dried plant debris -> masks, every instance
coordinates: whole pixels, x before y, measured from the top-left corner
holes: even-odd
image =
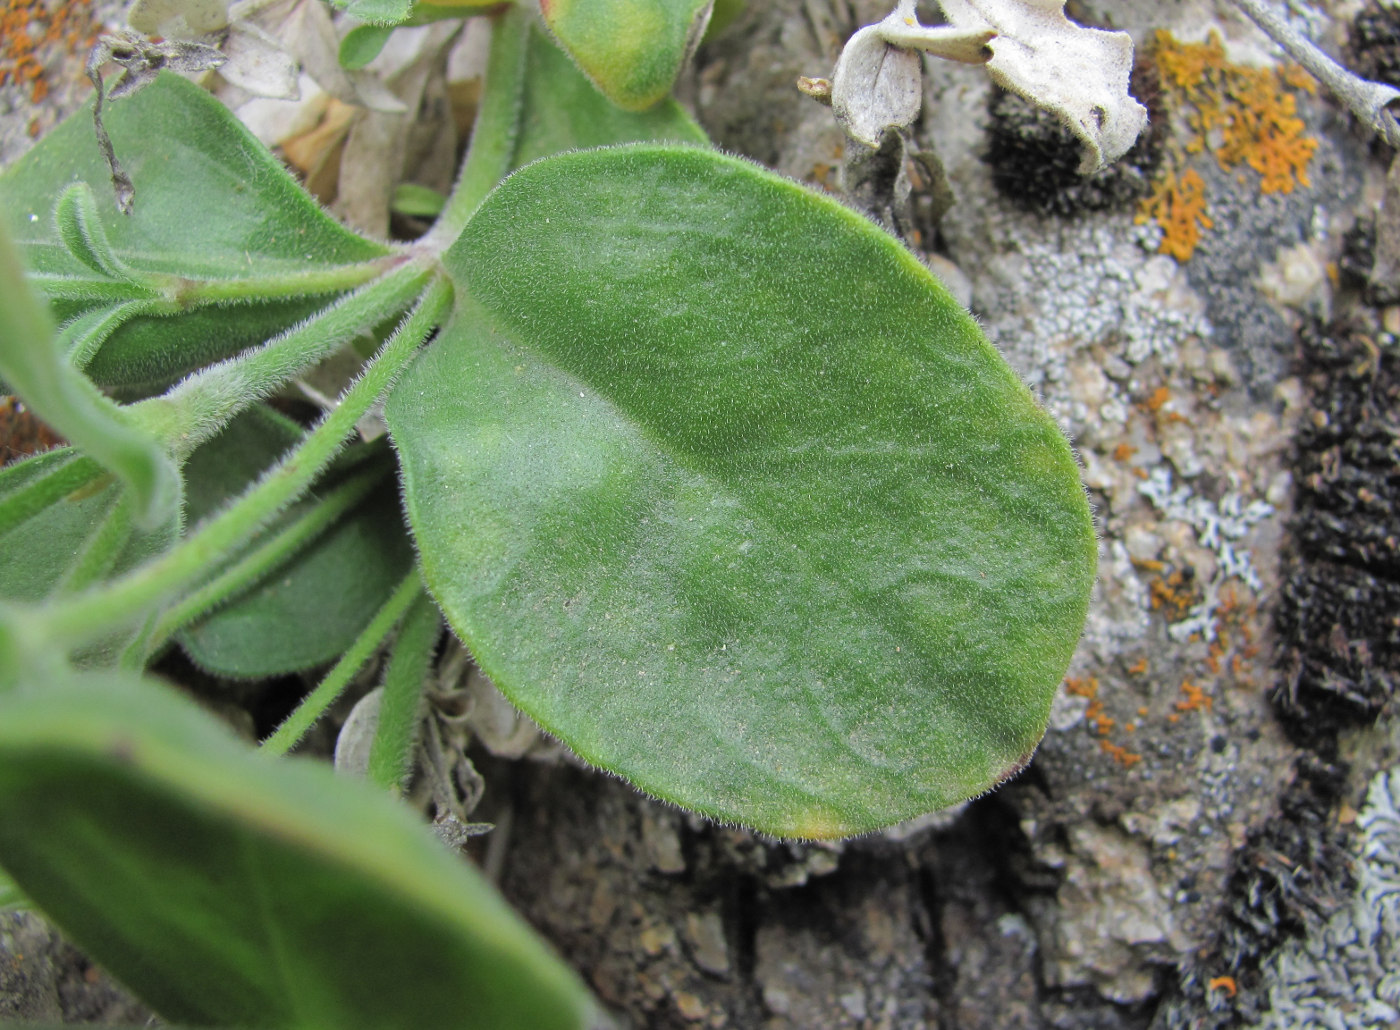
[[[1106,168],[1087,176],[1080,173],[1080,145],[1074,136],[1054,114],[1013,93],[999,89],[990,95],[988,138],[985,160],[992,170],[992,180],[1005,197],[1028,211],[1068,217],[1082,211],[1120,209],[1135,204],[1150,193],[1160,159],[1161,133],[1153,130],[1162,123],[1154,121],[1122,159]]]
[[[105,86],[100,69],[109,62],[117,64],[122,70],[106,93],[107,99],[114,100],[133,94],[151,83],[162,69],[191,74],[217,67],[225,61],[224,55],[215,47],[203,43],[175,40],[154,42],[135,32],[125,31],[100,37],[87,59],[87,73],[95,88],[94,127],[100,149],[109,166],[117,207],[126,215],[134,210],[135,191],[132,182],[120,164],[102,119]]]
[[[1118,159],[1130,149],[1147,123],[1147,110],[1129,95],[1128,83],[1133,61],[1133,44],[1127,33],[1084,28],[1065,17],[1061,0],[939,0],[949,25],[929,28],[918,23],[915,0],[900,0],[888,18],[857,31],[843,50],[830,84],[829,97],[838,121],[851,139],[877,150],[886,134],[907,127],[919,114],[922,74],[920,51],[964,63],[984,63],[994,82],[1052,113],[1079,141],[1082,149],[1078,172],[1087,175]],[[824,100],[829,94],[824,80],[803,79],[804,92]]]

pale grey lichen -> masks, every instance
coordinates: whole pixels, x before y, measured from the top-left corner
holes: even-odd
[[[1150,500],[1164,518],[1177,519],[1193,527],[1198,543],[1215,554],[1218,560],[1217,574],[1206,584],[1202,600],[1190,610],[1185,618],[1170,625],[1167,632],[1176,640],[1185,640],[1198,633],[1207,641],[1213,641],[1220,588],[1231,578],[1238,579],[1257,592],[1262,589],[1262,582],[1253,564],[1251,552],[1239,543],[1254,526],[1274,513],[1274,506],[1258,499],[1246,503],[1240,494],[1231,492],[1218,503],[1195,493],[1188,484],[1174,488],[1171,469],[1158,465],[1138,487],[1138,492]]]
[[[1264,966],[1270,1008],[1260,1025],[1268,1030],[1299,1030],[1316,1027],[1331,1030],[1379,1030],[1400,1025],[1400,810],[1400,766],[1377,774],[1371,781],[1363,810],[1357,819],[1358,833],[1353,860],[1356,886],[1348,904],[1341,905],[1325,922],[1318,921],[1305,937],[1287,942]]]

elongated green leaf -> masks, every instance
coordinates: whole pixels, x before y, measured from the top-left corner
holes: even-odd
[[[78,678],[7,698],[0,707],[0,863],[29,898],[92,956],[169,1019],[190,1024],[279,1028],[462,1028],[543,1030],[584,1025],[590,1007],[585,991],[467,864],[453,856],[407,813],[367,785],[336,778],[328,767],[295,760],[274,762],[252,752],[207,715],[160,684],[107,674]]]
[[[668,98],[641,112],[621,109],[599,93],[546,34],[532,26],[529,39],[520,132],[513,167],[519,167],[541,157],[568,150],[639,141],[709,143],[703,131],[676,101]]]
[[[892,823],[987,790],[1030,759],[1084,621],[1096,557],[1089,510],[1068,443],[970,319],[916,259],[872,224],[827,199],[736,159],[693,148],[627,147],[549,157],[514,174],[487,199],[445,260],[460,289],[454,319],[398,386],[387,407],[426,583],[485,671],[514,702],[585,758],[685,807],[782,835],[829,838]]]
[[[212,95],[177,76],[165,74],[135,96],[111,103],[105,119],[115,147],[136,188],[135,215],[123,217],[113,205],[109,171],[94,140],[91,107],[85,107],[52,131],[0,177],[0,218],[6,219],[30,267],[37,272],[91,279],[98,275],[65,248],[55,221],[54,208],[66,185],[76,180],[90,186],[110,251],[134,270],[227,280],[305,271],[310,267],[360,262],[388,253],[384,247],[355,235],[325,214],[264,147]]]
[[[714,0],[539,0],[545,22],[586,75],[616,105],[631,110],[643,110],[668,96],[679,70],[702,38]]]
[[[250,588],[182,632],[177,639],[200,667],[228,678],[261,678],[306,669],[331,661],[349,647],[413,565],[413,554],[391,479],[385,478],[380,493],[363,503]],[[193,453],[187,480],[187,512],[192,525],[213,513],[249,486],[304,434],[299,426],[260,406],[237,419],[225,432]],[[314,500],[295,505],[262,534],[266,539],[288,528],[314,508]]]
[[[270,339],[287,327],[304,321],[325,307],[327,297],[311,297],[268,301],[255,304],[210,305],[187,311],[174,318],[138,315],[124,322],[110,334],[83,370],[95,382],[123,398],[146,397],[160,391],[190,373]]]

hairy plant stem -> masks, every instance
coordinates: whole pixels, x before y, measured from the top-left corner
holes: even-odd
[[[419,302],[343,396],[338,406],[240,498],[192,532],[185,540],[157,559],[104,586],[76,596],[56,599],[32,609],[11,608],[4,612],[10,628],[8,644],[22,661],[36,661],[41,653],[59,647],[64,653],[137,621],[163,598],[188,587],[206,574],[208,567],[247,541],[279,511],[303,494],[340,450],[362,416],[391,385],[439,323],[451,300],[451,285],[444,279],[435,279]]]
[[[438,220],[417,246],[436,254],[444,250],[454,242],[486,195],[509,171],[514,157],[522,108],[530,16],[523,10],[524,4],[516,4],[495,18],[481,103],[458,180]]]
[[[404,265],[332,304],[299,325],[249,351],[210,366],[188,377],[159,398],[149,399],[126,410],[137,423],[161,440],[177,461],[183,461],[199,445],[216,435],[233,417],[309,369],[366,328],[406,307],[432,274],[421,262]]]
[[[361,502],[384,478],[384,469],[380,466],[355,476],[329,490],[325,496],[293,522],[241,556],[211,580],[188,595],[159,616],[137,655],[122,660],[124,665],[140,669],[179,630],[219,606],[233,600],[312,543],[345,514]]]
[[[441,632],[442,616],[425,592],[420,592],[405,615],[402,628],[385,671],[378,724],[371,746],[366,779],[385,790],[398,793],[410,772],[421,719],[423,694],[433,653]]]
[[[382,644],[415,600],[424,594],[419,573],[415,567],[405,578],[320,683],[262,744],[262,751],[275,755],[285,754],[297,744],[331,705],[337,700],[359,671]]]

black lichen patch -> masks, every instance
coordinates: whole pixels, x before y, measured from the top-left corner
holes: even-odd
[[[1157,1026],[1211,1030],[1257,1025],[1269,1004],[1261,970],[1268,957],[1289,939],[1304,935],[1312,924],[1327,919],[1328,910],[1352,891],[1349,850],[1330,813],[1344,790],[1345,768],[1309,756],[1300,761],[1295,780],[1281,797],[1279,815],[1254,834],[1239,853],[1226,890],[1227,898],[1222,929],[1214,948],[1181,970],[1180,995],[1159,1014]]]
[[[1051,113],[1010,92],[998,90],[992,93],[989,108],[988,146],[984,159],[991,167],[993,181],[1001,193],[1021,208],[1043,214],[1069,216],[1085,211],[1129,208],[1150,193],[1152,181],[1160,160],[1161,128],[1166,121],[1154,117],[1134,147],[1116,163],[1088,177],[1077,172],[1083,150],[1077,138]],[[1144,64],[1134,75],[1133,94],[1149,104],[1159,91],[1150,79],[1155,73]]]
[[[1383,352],[1369,334],[1359,329],[1306,332],[1303,336],[1304,355],[1312,372],[1313,406],[1299,435],[1296,480],[1298,493],[1294,532],[1299,554],[1285,583],[1278,616],[1279,632],[1289,643],[1283,674],[1272,698],[1294,741],[1324,753],[1339,729],[1372,721],[1395,695],[1400,676],[1400,414],[1400,373],[1395,356]]]
[[[1353,66],[1357,72],[1367,78],[1400,86],[1400,10],[1379,6],[1373,2],[1354,19],[1349,36],[1349,45]]]

